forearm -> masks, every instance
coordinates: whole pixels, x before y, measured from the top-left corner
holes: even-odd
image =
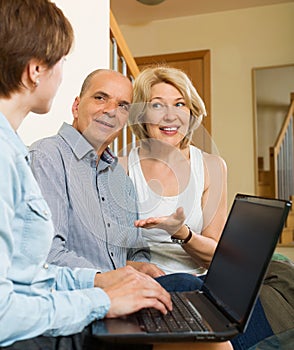
[[[180,230],[179,230],[171,237],[181,240],[188,240],[187,243],[182,244],[181,246],[192,258],[196,263],[206,268],[208,268],[216,247],[218,243],[213,238],[194,233],[187,225],[183,225]]]
[[[192,238],[191,239],[187,244],[183,245],[182,246],[185,251],[191,256],[193,260],[202,266],[206,268],[210,267],[209,266],[217,245],[217,242],[211,238],[207,237],[197,234],[193,234]]]

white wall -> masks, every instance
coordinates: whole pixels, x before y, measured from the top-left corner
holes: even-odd
[[[74,98],[79,92],[82,83],[85,77],[93,70],[97,68],[109,68],[109,0],[76,0],[72,1],[68,0],[55,0],[55,2],[62,10],[73,26],[75,34],[75,42],[73,51],[68,57],[64,65],[64,70],[63,81],[60,87],[50,112],[44,115],[36,115],[32,113],[25,119],[18,131],[25,144],[29,145],[36,140],[56,133],[64,120],[71,123],[72,119],[71,110],[71,106]]]
[[[158,21],[132,26],[121,26],[122,32],[134,56],[145,56],[207,49],[211,49],[212,125],[213,138],[220,153],[226,161],[228,166],[228,185],[229,205],[236,192],[254,193],[255,186],[254,132],[252,94],[252,69],[258,67],[282,65],[294,63],[294,47],[293,43],[294,27],[294,2],[279,5],[275,5],[223,12]]]

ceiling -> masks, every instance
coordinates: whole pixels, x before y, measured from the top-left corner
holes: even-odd
[[[143,23],[170,18],[190,16],[209,13],[233,10],[242,9],[259,6],[263,6],[291,2],[293,2],[294,0],[166,0],[158,5],[145,5],[140,3],[136,0],[110,0],[111,9],[119,25],[126,24],[134,24]]]

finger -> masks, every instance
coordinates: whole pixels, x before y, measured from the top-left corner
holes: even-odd
[[[134,223],[135,226],[137,227],[141,227],[145,225],[146,224],[146,220],[136,220]]]
[[[179,219],[185,219],[185,216],[183,207],[179,207],[178,209],[177,207],[176,214]]]

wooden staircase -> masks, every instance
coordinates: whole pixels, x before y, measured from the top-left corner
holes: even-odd
[[[258,179],[256,191],[259,196],[271,198],[283,198],[291,200],[293,204],[279,242],[279,246],[286,247],[294,247],[294,190],[293,186],[294,172],[294,141],[294,93],[291,93],[289,110],[286,116],[281,129],[274,144],[274,146],[269,148],[269,161],[268,170],[264,165],[264,161],[263,157],[258,157]]]
[[[284,246],[290,246],[294,247],[294,207],[293,209],[294,203],[294,197],[293,195],[290,199],[292,202],[293,203],[286,222],[285,227],[283,231],[281,236],[279,245]]]
[[[290,211],[284,228],[280,238],[278,246],[285,247],[294,247],[294,196],[291,196],[290,199],[293,203]],[[258,174],[258,184],[257,195],[263,197],[274,198],[273,190],[271,186],[270,176],[270,171],[259,169]]]

